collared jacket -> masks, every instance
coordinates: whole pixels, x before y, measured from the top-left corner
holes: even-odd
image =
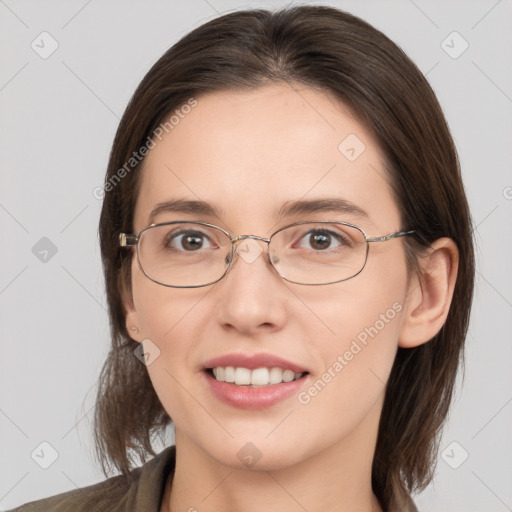
[[[8,512],[160,512],[161,505],[168,476],[175,469],[175,446],[169,446],[152,459],[142,466],[131,471],[131,479],[125,475],[114,476],[102,482],[25,504]]]

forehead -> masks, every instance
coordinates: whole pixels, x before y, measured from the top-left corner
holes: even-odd
[[[393,200],[380,150],[371,136],[344,105],[327,94],[304,86],[280,84],[248,90],[214,92],[196,98],[196,106],[174,115],[172,125],[155,143],[145,160],[135,217],[135,227],[139,229],[148,224],[155,205],[177,198],[208,202],[222,210],[222,218],[216,222],[237,229],[236,224],[243,221],[246,229],[257,229],[276,221],[276,213],[282,211],[281,205],[300,199],[316,199],[324,197],[338,197],[368,212],[367,226],[377,227],[385,222],[397,227],[399,215]]]

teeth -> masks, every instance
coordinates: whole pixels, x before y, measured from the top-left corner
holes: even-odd
[[[245,368],[236,368],[234,373],[235,375],[235,384],[240,385],[249,385],[251,382],[251,371]]]
[[[274,384],[278,384],[278,383],[282,382],[283,372],[281,368],[272,368],[269,373],[269,382],[271,385]]]
[[[251,372],[251,384],[254,385],[260,386],[264,386],[269,384],[269,370],[266,368],[258,368],[260,369],[256,369]]]
[[[293,371],[289,370],[285,370],[283,373],[283,381],[285,382],[289,382],[293,381],[295,377],[295,373]]]
[[[232,383],[236,382],[235,381],[235,369],[232,367],[226,367],[225,370],[224,374],[224,378],[225,382]]]
[[[289,369],[284,370],[278,367],[268,368],[259,368],[252,370],[241,367],[217,367],[212,369],[216,380],[223,382],[233,383],[240,386],[253,386],[255,387],[273,385],[283,382],[290,382],[299,379],[304,373],[296,373]]]

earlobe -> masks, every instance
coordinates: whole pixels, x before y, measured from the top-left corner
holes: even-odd
[[[138,319],[138,315],[133,302],[131,298],[127,298],[123,301],[125,310],[126,328],[129,335],[131,339],[138,342],[142,342],[142,337],[140,332]]]
[[[450,307],[457,276],[458,264],[458,249],[454,241],[448,238],[441,238],[432,243],[428,253],[419,259],[420,275],[411,280],[406,301],[406,306],[399,338],[399,346],[403,348],[411,348],[427,342],[437,334],[445,323]]]

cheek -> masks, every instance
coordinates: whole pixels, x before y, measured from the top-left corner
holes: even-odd
[[[132,266],[132,292],[139,328],[143,336],[152,340],[156,343],[161,344],[172,338],[170,333],[176,329],[181,322],[191,322],[193,309],[200,297],[200,293],[191,290],[166,287],[153,282],[143,274],[136,261]]]
[[[386,380],[385,369],[392,363],[398,344],[402,304],[395,294],[378,294],[362,299],[352,295],[349,299],[344,292],[343,300],[339,300],[337,309],[330,305],[329,310],[325,307],[323,316],[331,331],[331,336],[324,337],[323,344],[323,363],[328,367],[341,358],[347,362],[347,366],[358,367],[361,375],[365,373],[361,368],[373,368],[378,375],[383,368],[382,380]]]
[[[322,304],[316,303],[323,323],[328,326],[330,333],[319,338],[320,371],[313,378],[310,385],[297,400],[318,415],[326,411],[334,423],[355,427],[373,405],[382,398],[397,350],[407,280],[405,264],[382,255],[381,260],[370,265],[358,276],[352,280],[332,286],[330,294],[324,298]],[[311,323],[310,332],[314,329]]]
[[[160,285],[146,278],[135,261],[132,267],[132,291],[139,329],[144,342],[144,351],[153,352],[152,362],[146,367],[156,392],[171,416],[173,411],[169,410],[168,404],[182,402],[186,395],[180,385],[190,379],[194,368],[193,355],[193,347],[196,345],[203,328],[200,318],[205,318],[205,314],[199,315],[203,301],[209,289],[179,289]]]
[[[375,366],[376,374],[379,367],[387,368],[392,362],[397,349],[401,322],[401,314],[405,307],[404,301],[407,288],[407,275],[405,262],[395,254],[393,258],[391,254],[383,253],[369,262],[361,274],[352,280],[339,285],[338,301],[332,299],[324,305],[329,314],[335,333],[334,349],[338,355],[346,353],[346,360],[357,361],[370,367]],[[382,380],[387,380],[387,375],[381,375]]]
[[[332,332],[333,338],[344,342],[357,336],[368,328],[376,324],[379,331],[386,331],[388,335],[392,330],[396,328],[399,322],[394,321],[396,316],[404,307],[405,296],[407,289],[407,273],[405,255],[397,248],[386,247],[382,246],[380,252],[370,252],[366,266],[360,274],[349,280],[325,287],[325,293],[316,296],[317,309],[320,319],[324,319]],[[308,301],[315,297],[312,293]]]
[[[302,434],[315,438],[313,444],[323,446],[335,442],[339,439],[362,435],[371,438],[372,416],[377,423],[385,394],[386,384],[396,355],[400,318],[400,305],[385,302],[377,305],[367,303],[365,311],[358,310],[353,312],[352,308],[346,308],[344,312],[339,314],[336,326],[339,332],[334,341],[325,338],[319,348],[322,354],[322,363],[318,365],[319,371],[312,375],[309,384],[297,396],[297,400],[299,413],[296,418],[303,417],[304,425],[308,425],[313,417],[317,423],[322,424],[322,429],[308,429]]]
[[[190,378],[190,366],[187,362],[190,358],[190,346],[189,339],[193,337],[191,323],[195,325],[193,311],[195,302],[182,290],[163,287],[147,279],[138,268],[133,268],[132,279],[133,300],[137,312],[137,316],[145,353],[150,353],[151,362],[147,364],[147,370],[154,389],[166,411],[174,421],[187,423],[193,420],[186,412],[195,410],[195,404],[190,396],[184,390]]]

